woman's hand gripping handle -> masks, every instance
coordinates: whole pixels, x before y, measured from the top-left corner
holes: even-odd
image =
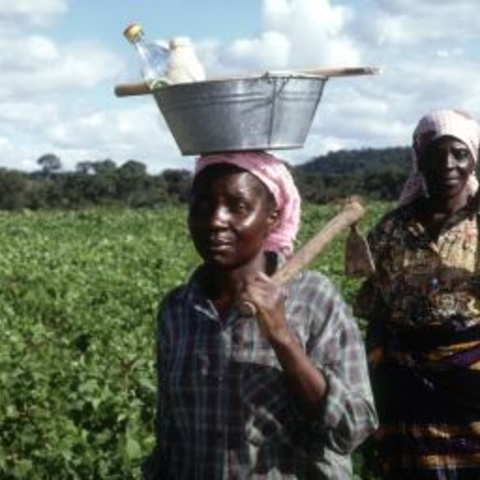
[[[300,250],[285,263],[283,267],[273,274],[271,279],[276,285],[280,286],[284,285],[297,274],[311,263],[335,237],[339,235],[344,229],[358,222],[365,215],[365,210],[361,204],[357,202],[350,202],[334,217],[313,237],[302,246]],[[257,310],[253,303],[245,301],[239,304],[239,310],[243,316],[256,316]]]

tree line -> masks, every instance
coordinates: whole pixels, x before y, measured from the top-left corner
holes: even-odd
[[[0,210],[33,209],[76,209],[100,206],[130,208],[141,208],[145,207],[156,208],[166,204],[177,204],[186,201],[192,174],[187,170],[164,170],[161,174],[148,174],[146,165],[136,160],[130,160],[118,166],[112,159],[77,163],[73,171],[64,171],[60,160],[55,154],[45,154],[36,161],[40,169],[30,172],[0,168]]]
[[[73,209],[103,206],[129,208],[159,208],[165,205],[187,202],[192,175],[188,170],[167,169],[157,175],[148,173],[146,165],[136,160],[130,160],[118,166],[112,159],[79,162],[72,171],[63,170],[61,160],[56,154],[48,153],[37,159],[38,170],[30,172],[4,168],[0,168],[0,210],[33,209],[50,209],[54,208]],[[354,195],[375,199],[390,200],[397,198],[409,170],[409,150],[405,146],[396,148],[351,150],[342,150],[317,157],[304,164],[290,167],[304,201],[320,204]]]

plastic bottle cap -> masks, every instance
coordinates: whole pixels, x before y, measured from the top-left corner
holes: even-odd
[[[123,33],[127,40],[132,41],[133,41],[136,36],[141,32],[142,32],[142,28],[140,25],[136,23],[132,23],[126,27]]]

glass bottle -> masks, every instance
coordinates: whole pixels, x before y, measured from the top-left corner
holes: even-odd
[[[143,77],[150,89],[160,88],[170,83],[167,79],[165,75],[169,59],[170,53],[169,49],[158,44],[147,40],[142,27],[136,23],[132,23],[126,27],[123,33],[126,39],[135,47],[141,62],[141,68]]]

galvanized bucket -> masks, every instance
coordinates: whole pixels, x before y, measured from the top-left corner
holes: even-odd
[[[323,92],[327,77],[297,74],[267,74],[258,77],[236,78],[180,84],[164,87],[153,92],[155,100],[182,154],[191,155],[229,151],[286,149],[301,148],[304,144]]]

